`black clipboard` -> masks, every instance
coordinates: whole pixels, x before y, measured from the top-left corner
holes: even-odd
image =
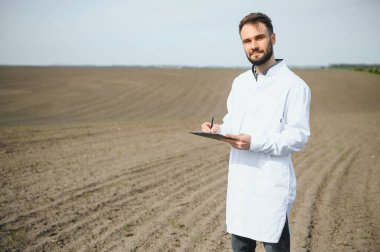
[[[227,137],[223,135],[215,133],[208,133],[200,131],[193,131],[189,133],[200,136],[209,138],[213,139],[218,140],[226,139],[235,140],[234,138]]]

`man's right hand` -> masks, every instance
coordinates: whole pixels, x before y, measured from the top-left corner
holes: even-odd
[[[202,132],[211,133],[219,133],[220,129],[220,126],[218,124],[214,124],[212,128],[211,127],[211,123],[209,122],[204,122],[201,126],[201,128]]]

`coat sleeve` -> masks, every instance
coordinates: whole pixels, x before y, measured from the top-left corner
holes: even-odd
[[[250,151],[261,152],[272,155],[279,156],[289,155],[292,152],[301,150],[307,142],[310,135],[310,127],[309,120],[310,110],[311,94],[310,90],[306,84],[302,82],[302,85],[298,85],[290,89],[288,95],[286,104],[284,110],[284,129],[279,133],[271,133],[264,135],[259,135],[251,134],[251,140]]]

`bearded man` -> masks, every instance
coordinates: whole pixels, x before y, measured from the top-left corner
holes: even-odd
[[[201,127],[203,132],[219,133],[231,138],[222,140],[231,145],[229,164],[227,197],[226,204],[226,216],[227,230],[231,235],[233,251],[255,251],[256,241],[262,241],[266,251],[290,251],[289,213],[296,196],[296,179],[291,157],[292,152],[301,150],[307,142],[310,135],[309,115],[310,109],[311,92],[307,84],[288,68],[284,60],[275,59],[273,49],[276,39],[271,20],[268,16],[262,13],[251,13],[242,19],[239,25],[239,31],[244,50],[248,59],[252,64],[252,69],[245,72],[235,78],[227,102],[227,112],[221,125],[204,122]]]

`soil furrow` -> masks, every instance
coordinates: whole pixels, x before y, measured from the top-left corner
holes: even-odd
[[[61,206],[68,202],[74,202],[71,204],[76,204],[75,201],[87,194],[92,193],[121,182],[131,174],[137,173],[132,179],[135,177],[140,177],[142,174],[138,172],[150,172],[151,168],[160,165],[164,164],[170,161],[170,160],[174,161],[176,160],[171,157],[162,160],[156,161],[157,163],[150,164],[149,166],[143,165],[138,166],[139,168],[126,172],[123,174],[111,176],[111,177],[102,182],[95,182],[90,184],[83,187],[77,188],[73,190],[65,192],[55,197],[55,199],[52,203],[36,208],[29,212],[24,214],[18,214],[18,216],[13,219],[3,220],[0,226],[1,227],[5,225],[10,225],[20,221],[20,219],[25,219],[33,215],[38,215],[38,213],[45,211],[52,208],[56,208]],[[154,173],[152,176],[154,177]]]
[[[153,238],[155,239],[161,236],[163,231],[173,220],[177,220],[187,212],[194,207],[192,203],[188,203],[195,199],[203,199],[202,195],[210,195],[207,193],[211,192],[210,196],[219,194],[221,192],[214,189],[223,186],[224,181],[219,180],[224,176],[220,176],[225,173],[225,166],[216,165],[216,171],[215,176],[207,179],[208,184],[205,181],[196,187],[191,191],[191,195],[188,195],[189,191],[187,188],[183,193],[184,198],[176,200],[173,204],[172,199],[178,197],[169,197],[167,201],[160,200],[155,207],[157,208],[154,212],[155,215],[165,212],[163,215],[153,216],[153,222],[144,219],[143,223],[138,222],[138,226],[134,228],[135,235],[128,238],[128,249],[131,249],[142,246],[149,240]],[[96,243],[105,242],[110,242],[110,238],[121,229],[122,225],[119,225],[108,232]],[[149,230],[148,233],[139,232],[140,229]],[[158,211],[163,208],[168,210],[166,211]],[[146,226],[142,224],[147,223]],[[152,215],[148,218],[151,219]]]
[[[134,202],[134,205],[139,204],[135,202],[135,198],[132,194],[127,192],[123,195],[119,195],[115,197],[108,197],[108,201],[100,203],[100,208],[89,209],[87,212],[81,214],[81,216],[86,216],[86,218],[79,221],[74,224],[73,220],[69,219],[66,223],[58,224],[53,225],[55,229],[59,228],[64,229],[60,232],[68,232],[72,233],[76,231],[82,231],[78,227],[91,225],[90,223],[99,219],[102,214],[109,209],[109,206],[117,206],[117,208],[121,210],[126,207],[128,207],[129,202]],[[162,180],[158,180],[158,177],[152,178],[153,183],[148,181],[143,182],[147,185],[145,188],[140,186],[136,187],[135,191],[139,199],[150,200],[143,195],[147,195],[149,197],[155,197],[161,201],[166,199],[170,200],[177,195],[185,193],[187,189],[186,184],[182,185],[177,185],[178,189],[177,193],[173,195],[164,191],[160,192],[162,196],[158,194],[151,193],[162,185],[164,181],[170,181],[173,185],[177,184],[175,177],[182,173],[180,169],[179,172],[170,174],[170,177],[160,176]],[[204,170],[203,178],[208,179],[209,174],[213,176],[213,177],[218,176],[219,172],[215,174],[211,173],[206,169],[202,169],[200,173],[193,172],[188,183],[190,187],[198,175],[203,173]],[[176,187],[172,187],[170,183],[166,183],[166,187],[176,189]],[[69,225],[68,230],[65,230],[64,226]],[[96,228],[102,228],[98,224]],[[136,216],[138,221],[138,216]]]
[[[357,150],[350,149],[345,151],[340,155],[337,158],[331,165],[328,165],[327,173],[321,176],[321,179],[313,195],[315,195],[312,199],[311,206],[309,214],[310,216],[310,220],[307,229],[306,237],[304,245],[302,247],[309,251],[313,251],[312,247],[315,239],[315,228],[319,221],[318,216],[318,212],[321,206],[326,199],[328,192],[326,189],[327,188],[336,186],[333,183],[340,179],[339,173],[343,170],[343,171],[348,168],[350,164],[354,159],[358,152]]]
[[[197,237],[197,233],[202,230],[194,229],[194,227],[199,227],[207,223],[208,227],[210,221],[213,217],[215,212],[223,211],[224,211],[225,207],[226,184],[227,178],[225,173],[222,181],[217,180],[221,185],[218,191],[218,195],[212,197],[207,195],[208,196],[203,196],[193,195],[191,199],[186,199],[187,202],[195,202],[190,206],[194,209],[188,213],[183,213],[176,221],[177,224],[171,227],[173,231],[168,230],[166,234],[170,233],[171,236],[166,235],[160,239],[156,239],[150,243],[155,244],[150,246],[154,248],[153,251],[157,249],[157,251],[165,251],[165,248],[169,249],[167,245],[173,243],[168,241],[179,240],[185,240],[179,237],[185,236],[193,241]],[[175,243],[175,247],[179,246],[182,247],[179,243]],[[149,249],[149,246],[146,246],[145,249]],[[176,227],[179,226],[179,229]]]
[[[291,213],[290,224],[292,235],[292,243],[296,244],[297,248],[305,248],[305,243],[307,239],[310,225],[311,227],[311,213],[318,196],[318,192],[327,179],[329,174],[333,172],[334,166],[340,162],[345,155],[351,151],[351,149],[346,150],[337,150],[336,154],[323,161],[323,166],[321,167],[320,162],[317,162],[302,174],[302,177],[298,178],[297,185],[297,198]],[[315,176],[316,172],[319,176]]]
[[[121,182],[126,179],[130,180],[144,176],[145,182],[152,178],[155,179],[157,173],[167,172],[166,169],[151,169],[158,166],[164,166],[171,171],[175,169],[175,165],[166,165],[172,162],[174,162],[179,165],[183,162],[182,158],[186,156],[191,158],[188,153],[181,154],[183,155],[167,156],[163,158],[149,163],[149,165],[141,164],[123,173],[112,175],[104,180],[94,182],[85,186],[56,195],[51,195],[54,201],[46,205],[40,206],[27,213],[18,213],[18,216],[11,219],[3,219],[0,224],[0,228],[5,225],[15,224],[18,220],[26,219],[30,216],[36,215],[40,212],[48,210],[46,209],[56,208],[63,205],[68,202],[75,204],[76,200],[82,197],[112,186]],[[208,145],[200,148],[188,151],[194,154],[198,152],[202,153],[204,149],[208,149]],[[118,165],[122,167],[123,165]]]
[[[191,225],[197,226],[197,228],[192,228],[188,230],[186,234],[186,238],[182,240],[179,250],[188,251],[194,251],[197,247],[210,240],[210,235],[216,230],[220,223],[225,221],[224,217],[225,207],[225,201],[215,201],[208,205],[204,205],[202,211],[192,212],[192,216],[194,217],[194,224]],[[223,199],[226,195],[226,191],[222,189],[222,193],[219,199]],[[187,217],[189,223],[192,223],[191,217]]]

